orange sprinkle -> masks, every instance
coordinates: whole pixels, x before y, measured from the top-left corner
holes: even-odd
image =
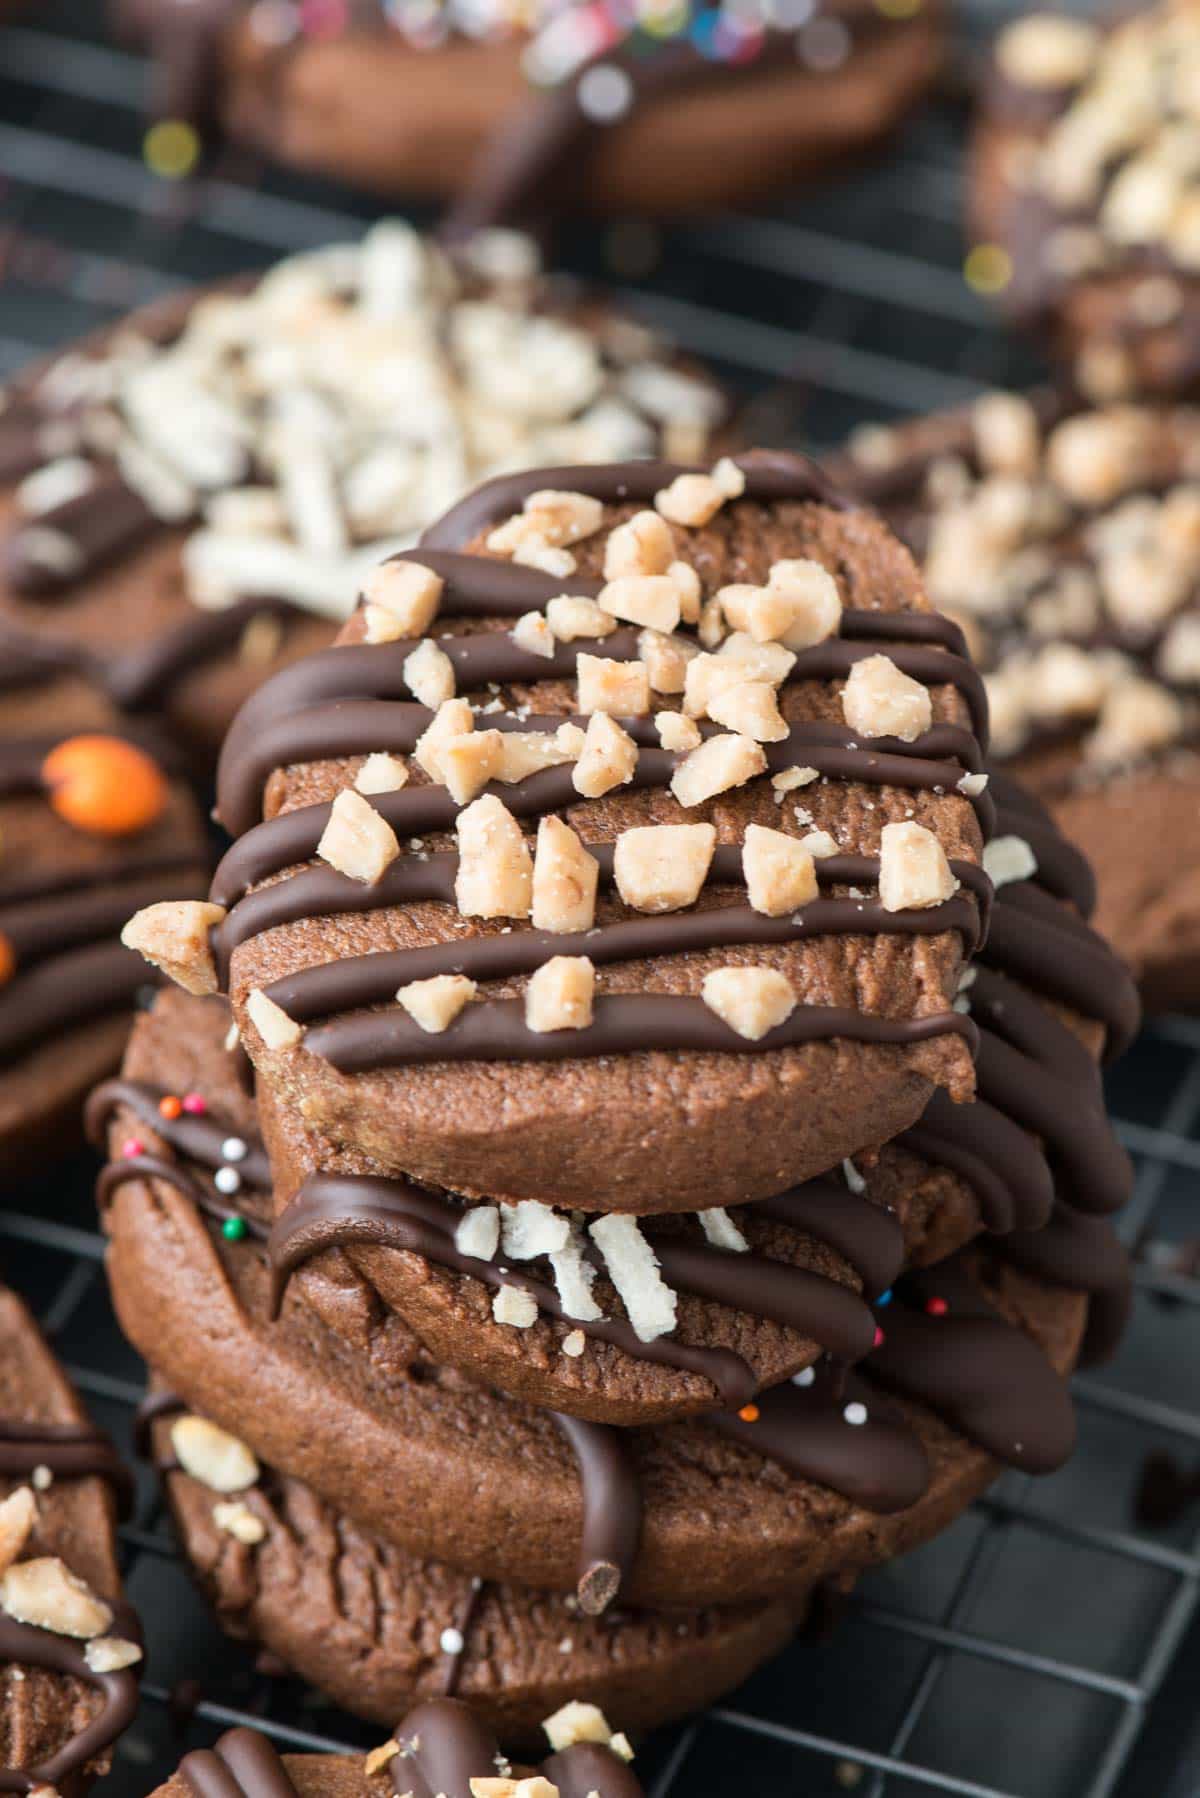
[[[13,977],[16,971],[17,963],[16,954],[10,939],[0,931],[0,986],[7,984]]]
[[[56,813],[75,828],[100,836],[125,836],[147,829],[162,816],[170,796],[166,780],[158,765],[140,748],[119,738],[94,734],[74,737],[57,745],[42,763],[42,779]]]
[[[159,1102],[158,1108],[161,1115],[168,1120],[176,1119],[181,1115],[183,1107],[181,1098],[174,1095],[166,1095]]]
[[[748,1404],[741,1408],[738,1414],[740,1419],[748,1423],[753,1423],[759,1420],[760,1415],[760,1411],[758,1406],[754,1404]]]

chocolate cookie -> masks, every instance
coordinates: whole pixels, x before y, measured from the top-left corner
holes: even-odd
[[[1093,862],[1098,882],[1097,924],[1135,972],[1151,1005],[1187,1006],[1200,1001],[1200,767],[1195,754],[1200,678],[1200,516],[1195,481],[1200,468],[1200,423],[1187,407],[1124,405],[1089,410],[1049,397],[996,394],[965,411],[861,433],[839,475],[876,504],[922,558],[931,597],[966,628],[988,687],[993,748],[1051,807],[1060,826]]]
[[[428,1362],[417,1340],[394,1313],[374,1319],[364,1350],[321,1321],[314,1303],[293,1303],[272,1323],[264,1204],[252,1190],[213,1189],[210,1156],[148,1155],[145,1140],[127,1135],[139,1115],[119,1106],[108,1130],[117,1159],[101,1181],[114,1298],[125,1331],[173,1391],[382,1540],[487,1577],[577,1594],[594,1611],[622,1592],[628,1603],[697,1608],[796,1593],[902,1550],[938,1530],[994,1478],[998,1458],[1035,1472],[1061,1464],[1074,1440],[1070,1400],[1057,1371],[1073,1364],[1089,1311],[1081,1289],[1103,1291],[1105,1316],[1115,1317],[1126,1278],[1124,1254],[1102,1221],[1062,1208],[1055,1230],[1020,1237],[1021,1264],[972,1250],[903,1281],[876,1304],[880,1346],[848,1377],[828,1361],[734,1411],[648,1430],[616,1431],[521,1405]],[[221,1113],[198,1121],[218,1131],[236,1123],[240,1141],[225,1158],[239,1168],[249,1160],[245,1099],[222,1095]],[[1068,1267],[1073,1293],[1042,1276]],[[345,1304],[361,1307],[361,1290],[350,1289]]]
[[[979,935],[981,828],[992,816],[980,765],[982,690],[955,628],[930,611],[909,557],[869,513],[843,507],[802,459],[782,455],[719,463],[716,477],[653,462],[506,477],[485,487],[427,532],[419,551],[378,571],[341,647],[271,681],[242,712],[222,751],[218,812],[239,839],[220,865],[207,912],[145,914],[126,938],[196,989],[228,977],[241,1032],[266,1087],[333,1138],[396,1171],[465,1194],[616,1212],[695,1210],[769,1196],[911,1126],[937,1086],[970,1097],[974,1025],[954,1004],[959,974]],[[520,825],[539,818],[537,867]],[[489,698],[475,711],[456,686]],[[202,933],[219,922],[211,957]]]
[[[905,1264],[939,1261],[979,1231],[1034,1230],[1048,1218],[1055,1191],[1077,1210],[1111,1213],[1129,1196],[1132,1170],[1109,1125],[1090,1050],[1118,1052],[1134,1033],[1139,1010],[1131,980],[1100,938],[1082,922],[1093,899],[1090,871],[1045,815],[1008,779],[996,781],[998,852],[1021,844],[1034,865],[1032,880],[1004,880],[967,998],[981,1035],[978,1102],[959,1107],[936,1095],[922,1120],[873,1157],[769,1200],[720,1213],[642,1220],[676,1306],[649,1342],[638,1338],[639,1287],[614,1288],[597,1244],[578,1234],[591,1284],[579,1292],[579,1252],[570,1248],[569,1219],[558,1212],[465,1207],[449,1195],[418,1190],[357,1155],[338,1150],[265,1095],[261,1109],[279,1209],[271,1246],[285,1267],[307,1263],[308,1292],[327,1257],[344,1301],[351,1267],[416,1330],[431,1355],[530,1401],[614,1424],[642,1423],[709,1408],[719,1398],[736,1407],[826,1353],[856,1358],[869,1347],[874,1327],[867,1301],[892,1284]],[[172,1063],[171,1034],[190,1028],[164,997],[158,1021],[147,1019],[128,1066],[144,1074]],[[515,1287],[535,1301],[529,1312],[508,1318],[500,1294]],[[336,1305],[328,1315],[344,1317],[354,1341],[362,1337],[358,1315]]]
[[[974,142],[970,216],[976,239],[1001,248],[1010,262],[1005,300],[1014,317],[1039,329],[1090,399],[1104,403],[1139,390],[1178,395],[1193,389],[1200,374],[1200,148],[1195,70],[1200,44],[1200,22],[1192,8],[1166,3],[1144,8],[1109,25],[1053,13],[1033,13],[1008,26],[999,37]]]
[[[933,80],[943,55],[942,7],[934,2],[888,14],[859,0],[829,0],[795,25],[721,5],[683,24],[677,35],[642,32],[610,12],[601,24],[584,6],[539,4],[520,12],[506,3],[431,11],[360,0],[337,23],[309,30],[302,7],[286,5],[270,14],[242,0],[117,0],[117,18],[154,56],[158,114],[224,130],[274,159],[356,182],[386,194],[461,196],[454,224],[460,230],[570,210],[681,212],[728,204],[810,173],[885,136]]]
[[[65,690],[32,682],[26,687],[0,689],[0,1158],[7,1179],[78,1142],[81,1102],[97,1080],[118,1067],[138,996],[150,986],[144,961],[119,943],[119,933],[131,913],[166,886],[181,900],[202,893],[209,873],[206,841],[198,809],[181,779],[163,773],[170,753],[134,725],[76,730],[73,702]],[[55,723],[69,715],[71,727]]]
[[[16,380],[0,420],[0,654],[94,685],[125,713],[156,712],[208,764],[236,710],[267,674],[330,642],[369,568],[391,549],[408,542],[472,481],[493,470],[555,458],[596,461],[627,454],[698,453],[725,409],[712,383],[676,365],[644,328],[591,307],[542,278],[533,244],[510,233],[484,234],[450,261],[405,225],[385,222],[354,244],[292,258],[256,280],[158,304]]]
[[[171,1438],[173,1417],[161,1414],[153,1427],[156,1451],[185,1553],[228,1632],[266,1646],[293,1671],[357,1715],[387,1724],[423,1699],[458,1694],[510,1748],[536,1739],[542,1720],[584,1692],[618,1730],[642,1730],[704,1707],[738,1685],[788,1639],[800,1607],[779,1602],[670,1614],[625,1610],[599,1619],[584,1614],[575,1598],[487,1582],[387,1545],[332,1509],[303,1483],[260,1467],[252,1484],[231,1495],[180,1469]]]
[[[489,1781],[489,1798],[512,1798],[519,1789],[515,1781],[533,1770],[509,1765],[486,1725],[461,1701],[443,1698],[419,1705],[403,1720],[392,1741],[368,1757],[279,1755],[267,1737],[243,1727],[226,1733],[213,1748],[188,1754],[175,1775],[155,1793],[155,1798],[478,1798],[472,1787]],[[642,1787],[627,1762],[597,1735],[605,1720],[596,1721],[595,1706],[578,1705],[566,1720],[551,1719],[565,1747],[557,1748],[540,1764],[541,1786],[533,1781],[532,1798],[643,1798]]]
[[[117,1504],[132,1495],[129,1477],[106,1437],[94,1429],[31,1317],[15,1294],[0,1286],[0,1793],[24,1793],[56,1787],[69,1792],[108,1770],[113,1744],[136,1714],[141,1652],[138,1622],[122,1599],[115,1541]]]

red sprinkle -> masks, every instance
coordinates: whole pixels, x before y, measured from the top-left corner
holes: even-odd
[[[129,1138],[122,1144],[121,1153],[124,1158],[133,1159],[142,1156],[145,1152],[145,1143],[138,1138]]]
[[[181,1105],[182,1111],[193,1116],[203,1115],[207,1110],[207,1103],[203,1096],[195,1092],[190,1092],[184,1096]]]
[[[933,1316],[944,1316],[948,1310],[948,1303],[944,1298],[935,1296],[930,1298],[926,1303],[925,1308],[926,1312]]]
[[[885,1343],[885,1334],[881,1327],[877,1326],[875,1332],[873,1344],[873,1348],[878,1349]]]
[[[741,1420],[751,1424],[759,1420],[760,1414],[759,1408],[753,1404],[748,1404],[739,1410],[738,1414]]]
[[[169,1120],[178,1119],[183,1109],[183,1103],[179,1097],[174,1095],[166,1095],[159,1101],[158,1110],[163,1117]]]

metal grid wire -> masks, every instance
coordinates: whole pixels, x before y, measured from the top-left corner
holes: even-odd
[[[1188,1633],[1200,1592],[1200,1517],[1150,1532],[1133,1523],[1139,1470],[1148,1452],[1200,1457],[1200,1282],[1176,1269],[1171,1250],[1196,1228],[1189,1207],[1200,1160],[1200,1023],[1168,1018],[1152,1027],[1112,1081],[1112,1103],[1140,1172],[1123,1231],[1142,1246],[1136,1323],[1114,1367],[1076,1382],[1082,1441],[1072,1466],[1048,1482],[1009,1476],[937,1542],[864,1580],[832,1640],[799,1642],[723,1707],[648,1742],[638,1761],[654,1798],[706,1798],[710,1794],[959,1794],[961,1798],[1174,1798],[1200,1791],[1200,1777],[1174,1727],[1170,1690],[1200,1655]],[[1002,333],[961,277],[961,114],[950,98],[915,121],[889,155],[770,216],[703,221],[660,235],[646,227],[575,228],[557,258],[711,361],[746,397],[746,425],[762,440],[832,444],[855,422],[967,399],[985,385],[1035,378],[1034,355]],[[93,0],[43,0],[29,24],[0,33],[0,373],[174,285],[213,278],[358,231],[372,208],[335,188],[290,180],[230,154],[204,183],[177,190],[154,181],[140,160],[141,65],[105,45]],[[118,1754],[112,1793],[146,1794],[191,1746],[234,1722],[254,1721],[287,1747],[327,1749],[378,1737],[290,1683],[257,1671],[251,1654],[224,1641],[180,1565],[153,1485],[143,1473],[139,1507],[121,1537],[127,1585],[147,1622],[150,1672],[140,1719]],[[93,1168],[86,1164],[28,1191],[0,1222],[4,1273],[26,1293],[99,1420],[126,1446],[141,1373],[109,1310],[89,1193]],[[975,0],[966,35],[986,33],[1008,0]]]

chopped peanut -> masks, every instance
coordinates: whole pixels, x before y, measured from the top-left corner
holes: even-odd
[[[684,623],[697,624],[700,618],[702,588],[698,573],[690,564],[680,561],[673,561],[666,570],[674,582],[680,597],[681,619]]]
[[[788,736],[788,727],[779,708],[775,688],[764,682],[748,681],[715,693],[709,698],[708,711],[709,718],[740,734],[760,742],[780,741]]]
[[[409,776],[407,766],[401,758],[384,752],[377,752],[366,757],[355,778],[354,787],[359,794],[368,795],[400,790],[407,784]]]
[[[601,608],[616,618],[644,626],[668,635],[676,629],[681,619],[680,595],[673,581],[667,574],[666,575],[624,576],[608,582],[601,590],[598,601]]]
[[[575,790],[584,797],[595,798],[631,781],[637,768],[638,750],[635,741],[605,711],[596,711],[590,717],[583,748],[573,771],[572,779]]]
[[[535,610],[523,614],[516,622],[510,634],[517,646],[525,652],[549,660],[554,658],[557,646],[557,641],[546,616]]]
[[[700,653],[697,645],[688,638],[662,634],[654,629],[644,629],[639,636],[639,656],[647,669],[650,686],[654,693],[675,694],[684,692],[687,666]]]
[[[460,858],[455,890],[458,909],[462,916],[524,918],[530,915],[532,896],[532,858],[518,822],[495,795],[485,795],[473,801],[459,814],[456,825]]]
[[[170,1430],[171,1445],[183,1471],[213,1491],[225,1495],[246,1490],[257,1482],[260,1469],[254,1453],[244,1442],[205,1418],[192,1414],[186,1414],[174,1420]]]
[[[14,1563],[0,1577],[0,1608],[16,1621],[77,1639],[88,1640],[103,1635],[112,1624],[112,1611],[60,1558],[47,1556]]]
[[[674,554],[674,540],[668,525],[657,512],[645,510],[613,529],[606,543],[604,565],[604,576],[607,582],[628,577],[663,575],[669,570]]]
[[[760,746],[748,737],[734,734],[721,734],[708,739],[677,766],[670,784],[671,791],[680,804],[686,807],[696,806],[724,791],[740,786],[766,769],[766,759]]]
[[[523,1288],[512,1285],[502,1285],[495,1294],[492,1303],[492,1314],[495,1321],[519,1328],[530,1328],[537,1320],[537,1305],[533,1295]]]
[[[303,1038],[305,1028],[294,1020],[262,989],[253,989],[246,999],[246,1012],[269,1050],[275,1051],[295,1047]]]
[[[678,712],[664,711],[655,714],[654,720],[661,746],[670,752],[686,752],[698,747],[702,739],[700,729],[693,720]]]
[[[453,666],[448,656],[431,639],[424,639],[403,662],[404,680],[415,698],[423,705],[434,711],[446,701],[454,697],[456,684]]]
[[[647,826],[628,829],[618,837],[614,851],[614,875],[622,902],[639,911],[653,913],[672,911],[693,904],[701,891],[714,853],[717,832],[710,823],[688,825]]]
[[[819,890],[813,856],[798,840],[782,832],[750,823],[746,829],[743,846],[743,865],[751,907],[768,916],[783,916],[814,900]]]
[[[441,975],[407,983],[396,992],[396,1000],[426,1033],[441,1033],[450,1025],[477,992],[476,982],[463,975]]]
[[[371,613],[380,614],[395,627],[395,638],[421,637],[428,631],[436,616],[444,588],[444,580],[432,570],[412,561],[396,560],[385,562],[371,571],[364,585],[364,598],[368,607],[368,626]],[[390,640],[386,638],[371,638],[369,629],[369,640]]]
[[[151,905],[135,914],[121,932],[121,943],[136,951],[188,992],[199,995],[215,993],[219,985],[216,965],[210,943],[210,932],[223,922],[227,914],[225,908],[211,903],[195,901],[169,901]]]
[[[28,1486],[21,1486],[14,1489],[0,1504],[0,1574],[13,1563],[23,1550],[36,1522],[37,1506],[33,1490]]]
[[[468,700],[455,698],[443,702],[438,708],[432,721],[415,745],[414,758],[431,780],[439,784],[446,783],[442,756],[448,743],[474,730],[474,714]]]
[[[704,1003],[736,1032],[748,1040],[757,1041],[786,1020],[795,1008],[796,1000],[792,987],[784,975],[773,969],[732,966],[716,970],[705,976],[702,991]]]
[[[570,642],[582,638],[604,638],[616,628],[615,619],[590,598],[562,595],[550,600],[546,608],[546,620],[555,638],[563,642]]]
[[[544,1720],[542,1727],[553,1750],[557,1753],[582,1742],[594,1742],[606,1745],[610,1742],[612,1732],[602,1712],[594,1704],[573,1700],[565,1704],[556,1712]]]
[[[772,604],[762,609],[758,622],[783,622],[783,628],[771,634],[791,650],[810,648],[836,634],[841,627],[842,603],[835,579],[821,563],[809,558],[784,559],[770,568],[766,590]],[[780,601],[790,616],[785,619],[776,607]]]
[[[576,1030],[585,1028],[592,1022],[595,972],[592,962],[586,957],[555,956],[536,970],[528,982],[525,999],[525,1019],[529,1030],[541,1033],[567,1029]]]
[[[317,856],[348,877],[369,885],[376,884],[388,867],[400,853],[398,840],[392,828],[367,799],[352,789],[343,789],[333,800],[328,821],[317,845]]]
[[[499,777],[504,764],[505,734],[495,728],[451,738],[440,752],[444,783],[457,804],[462,805],[469,803],[493,780]]]
[[[599,865],[584,847],[576,832],[556,816],[549,815],[542,818],[539,824],[534,864],[532,894],[532,922],[536,928],[560,934],[590,930],[594,922]]]
[[[685,473],[677,476],[668,487],[659,491],[655,496],[654,505],[657,512],[668,521],[687,527],[700,527],[707,524],[723,506],[728,496],[710,475]]]
[[[951,897],[959,885],[936,836],[924,826],[911,822],[885,824],[881,833],[879,891],[881,904],[885,910],[923,909],[938,905]]]
[[[577,726],[566,722],[555,733],[506,731],[501,733],[502,748],[498,779],[505,784],[512,784],[540,771],[577,760],[582,748],[585,733]]]
[[[600,711],[619,716],[644,716],[650,712],[650,684],[647,668],[640,662],[622,662],[581,653],[577,660],[578,702],[580,712],[586,715]]]
[[[883,655],[874,655],[855,662],[845,683],[842,698],[844,715],[851,728],[865,737],[892,736],[910,743],[931,727],[932,713],[930,695],[925,687],[902,672],[891,659]]]

